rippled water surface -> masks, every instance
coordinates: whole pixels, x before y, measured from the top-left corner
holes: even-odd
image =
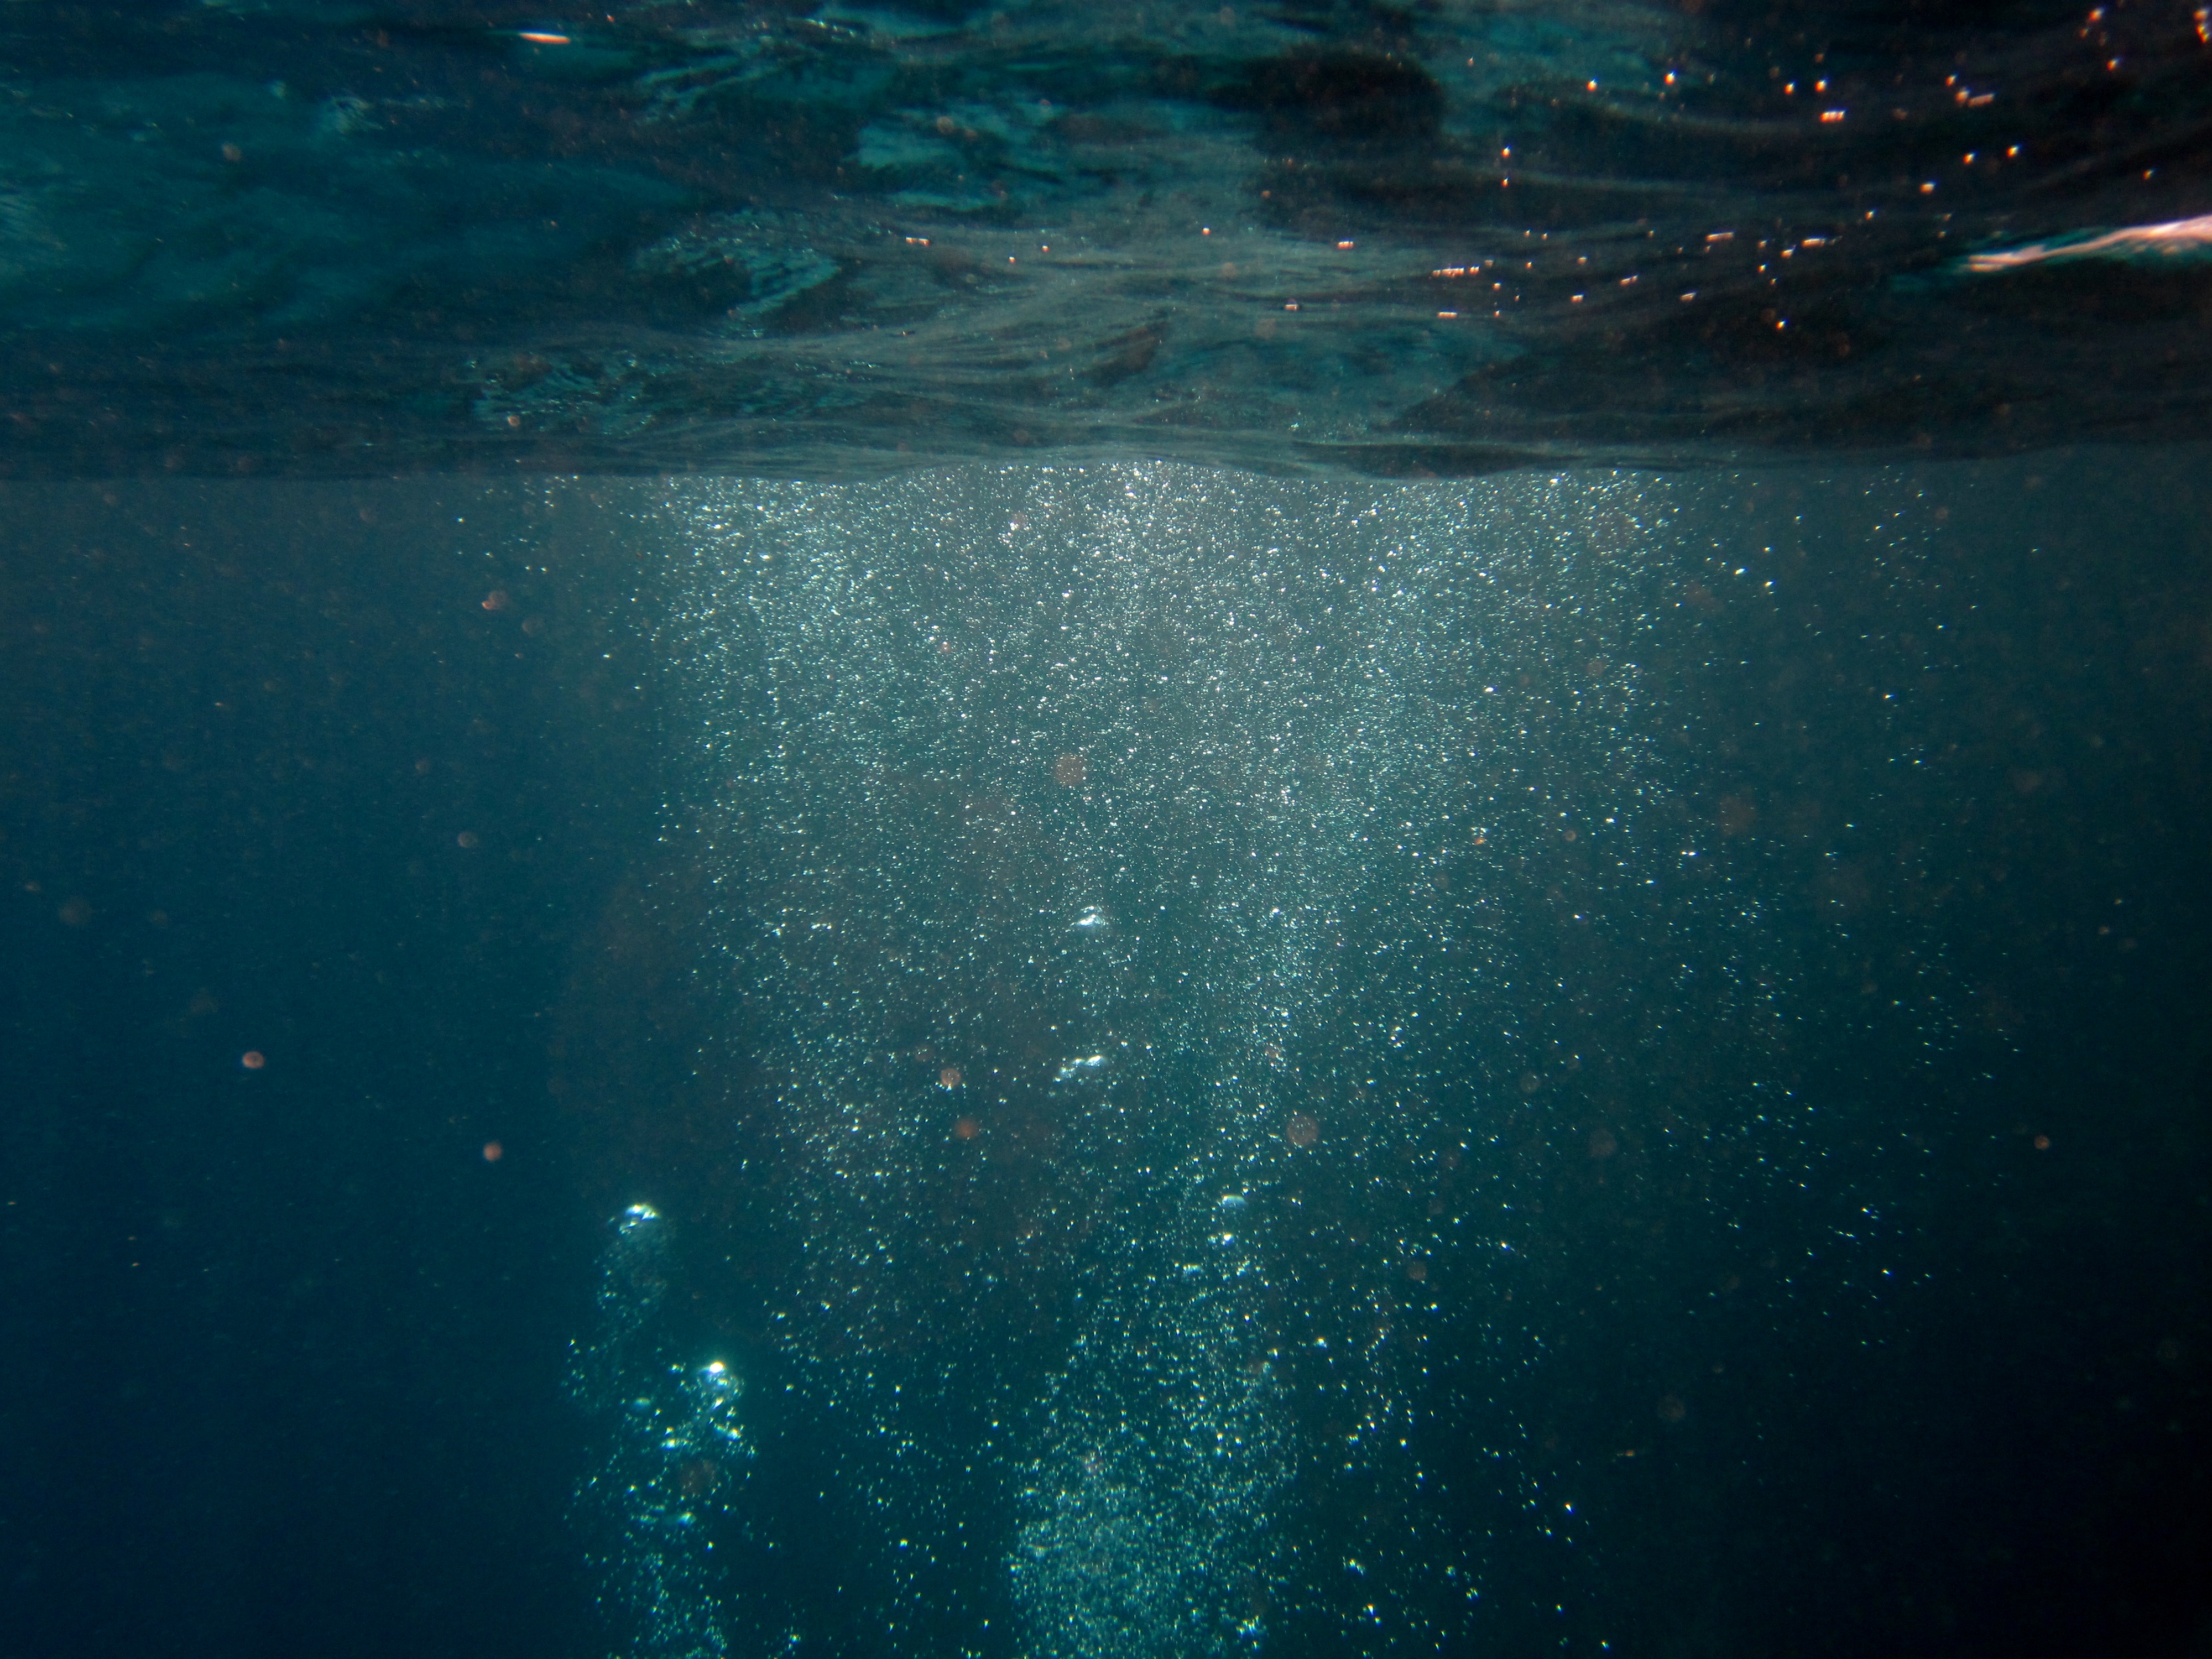
[[[2099,7],[1646,4],[921,5],[912,9],[633,0],[611,9],[433,0],[167,0],[154,5],[9,8],[0,150],[0,280],[14,475],[175,471],[367,476],[410,469],[751,470],[837,477],[974,456],[1164,456],[1267,469],[1443,477],[1577,461],[1713,463],[1845,448],[1892,455],[2006,453],[2063,439],[2203,435],[2206,385],[2208,25],[2188,0]]]

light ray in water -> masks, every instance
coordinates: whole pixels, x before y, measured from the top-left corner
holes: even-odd
[[[2127,227],[2101,234],[2086,234],[2076,239],[2057,239],[1969,255],[1965,264],[1975,274],[1992,274],[2039,264],[2094,258],[2120,260],[2154,258],[2202,258],[2212,253],[2212,214],[2179,221]]]
[[[1346,1285],[1328,1306],[1283,1272],[1281,1234],[1315,1184],[1357,1180],[1366,1148],[1432,1127],[1438,1103],[1382,1073],[1448,1018],[1423,953],[1449,957],[1474,1004],[1515,974],[1516,948],[1486,902],[1491,846],[1558,837],[1557,780],[1571,771],[1580,811],[1626,830],[1660,797],[1659,768],[1633,720],[1645,542],[1668,533],[1665,496],[1634,478],[1519,479],[1465,493],[1291,489],[1146,465],[931,476],[848,489],[713,483],[687,491],[667,652],[683,668],[694,773],[670,817],[710,873],[723,954],[708,968],[745,1008],[746,1062],[769,1079],[790,1158],[775,1188],[796,1261],[774,1320],[807,1389],[848,1434],[839,1477],[881,1525],[894,1647],[924,1645],[897,1607],[933,1598],[980,1504],[1013,1521],[1000,1554],[1024,1656],[1214,1655],[1259,1645],[1282,1617],[1438,1622],[1403,1594],[1413,1578],[1477,1571],[1397,1533],[1364,1545],[1357,1605],[1318,1589],[1313,1524],[1291,1501],[1301,1470],[1355,1471],[1401,1510],[1423,1500],[1411,1429],[1424,1307],[1385,1287]],[[1292,1398],[1293,1370],[1350,1413],[1321,1433]],[[1577,689],[1540,712],[1518,692],[1570,661]],[[1432,1239],[1381,1239],[1386,1286]]]

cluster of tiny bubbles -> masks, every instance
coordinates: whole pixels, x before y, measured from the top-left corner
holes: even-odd
[[[669,1284],[665,1223],[650,1206],[634,1205],[616,1218],[601,1264],[596,1328],[590,1339],[572,1344],[570,1395],[594,1420],[598,1431],[592,1462],[576,1487],[574,1519],[586,1538],[605,1632],[629,1659],[717,1659],[731,1650],[731,1618],[715,1554],[715,1532],[752,1451],[738,1413],[743,1380],[720,1360],[692,1366],[670,1361],[655,1323]]]
[[[1530,1010],[1560,994],[1559,962],[1528,945],[1554,850],[1620,890],[1641,884],[1669,807],[1669,766],[1641,665],[1686,557],[1674,485],[1636,475],[1521,476],[1449,488],[1261,479],[1131,464],[970,469],[849,486],[714,481],[678,486],[663,657],[676,666],[679,763],[665,820],[709,872],[724,975],[754,1075],[769,1078],[790,1161],[775,1189],[799,1250],[774,1321],[799,1374],[852,1440],[840,1468],[882,1522],[896,1595],[926,1597],[949,1540],[996,1526],[1024,1655],[1213,1654],[1255,1648],[1287,1626],[1359,1651],[1453,1640],[1481,1595],[1485,1534],[1424,1462],[1438,1433],[1475,1437],[1502,1489],[1515,1486],[1519,1426],[1437,1391],[1425,1347],[1453,1293],[1431,1261],[1465,1276],[1509,1273],[1522,1222],[1480,1171],[1530,1103]],[[1476,1346],[1498,1375],[1539,1363],[1531,1331],[1464,1284],[1456,1305],[1492,1310]],[[1753,951],[1756,898],[1706,893],[1707,920]],[[955,1490],[999,1492],[996,1518],[947,1513]],[[1447,1400],[1463,1420],[1438,1427],[1421,1402]]]

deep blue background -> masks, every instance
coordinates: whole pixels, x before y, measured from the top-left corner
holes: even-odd
[[[4,1598],[0,1650],[10,1653],[580,1653],[582,1590],[563,1520],[574,1431],[556,1387],[594,1245],[547,1132],[544,1012],[559,994],[575,928],[641,827],[634,752],[645,703],[588,637],[616,611],[588,547],[532,537],[558,581],[516,569],[517,496],[434,483],[304,492],[137,485],[11,492],[5,501],[6,726],[4,1172]]]
[[[623,489],[484,487],[452,479],[353,486],[96,483],[0,492],[0,1655],[578,1655],[604,1651],[564,1511],[583,1429],[560,1399],[565,1342],[586,1316],[606,1175],[577,1164],[553,1054],[605,992],[591,962],[655,827],[656,675],[636,622],[649,595]],[[1651,1452],[1583,1481],[1601,1523],[1581,1553],[1503,1538],[1496,1650],[1676,1654],[2178,1654],[2205,1651],[2212,1146],[2212,931],[2203,831],[2212,799],[2212,582],[2201,456],[2087,453],[1990,475],[1930,470],[1962,505],[1930,580],[1971,586],[1948,690],[1916,718],[1951,751],[1942,775],[1904,787],[1879,763],[1901,739],[1858,695],[1899,600],[1864,558],[1850,483],[1794,474],[1723,533],[1759,544],[1803,514],[1805,552],[1774,611],[1719,618],[1652,672],[1682,714],[1691,797],[1861,803],[1865,885],[1837,887],[1778,834],[1735,848],[1810,907],[1869,891],[1899,907],[1857,917],[1870,962],[1917,933],[1911,893],[1944,887],[1942,935],[1959,982],[1990,988],[1972,1039],[1939,1056],[1854,1013],[1800,1067],[1812,1099],[1867,1118],[1832,1143],[1814,1207],[1849,1190],[1899,1190],[1880,1101],[1944,1103],[1929,1124],[1942,1164],[1897,1255],[1927,1282],[1877,1300],[1852,1289],[1847,1254],[1730,1300],[1706,1277],[1641,1286],[1609,1206],[1565,1161],[1551,1201],[1561,1249],[1550,1360],[1510,1404],[1570,1462],[1634,1431]],[[1438,1343],[1438,1466],[1451,1476],[1450,1393],[1485,1361]],[[1818,1231],[1780,1194],[1749,1231],[1798,1241]],[[825,1551],[836,1535],[797,1510],[771,1524]],[[1659,1387],[1688,1396],[1680,1425],[1652,1426]],[[1929,872],[1918,888],[1881,874],[1909,856]],[[865,1613],[839,1639],[866,1652]]]

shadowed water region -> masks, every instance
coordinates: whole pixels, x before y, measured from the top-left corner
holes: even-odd
[[[158,0],[157,4],[7,7],[0,151],[2,470],[20,477],[173,471],[372,476],[423,467],[643,472],[753,468],[823,477],[1019,452],[1158,455],[1267,469],[1449,476],[1572,461],[1709,463],[1808,451],[1989,455],[2066,439],[2202,435],[2206,425],[2210,28],[2191,0],[2081,4],[1419,3],[857,5],[655,0],[544,6],[496,0]]]

